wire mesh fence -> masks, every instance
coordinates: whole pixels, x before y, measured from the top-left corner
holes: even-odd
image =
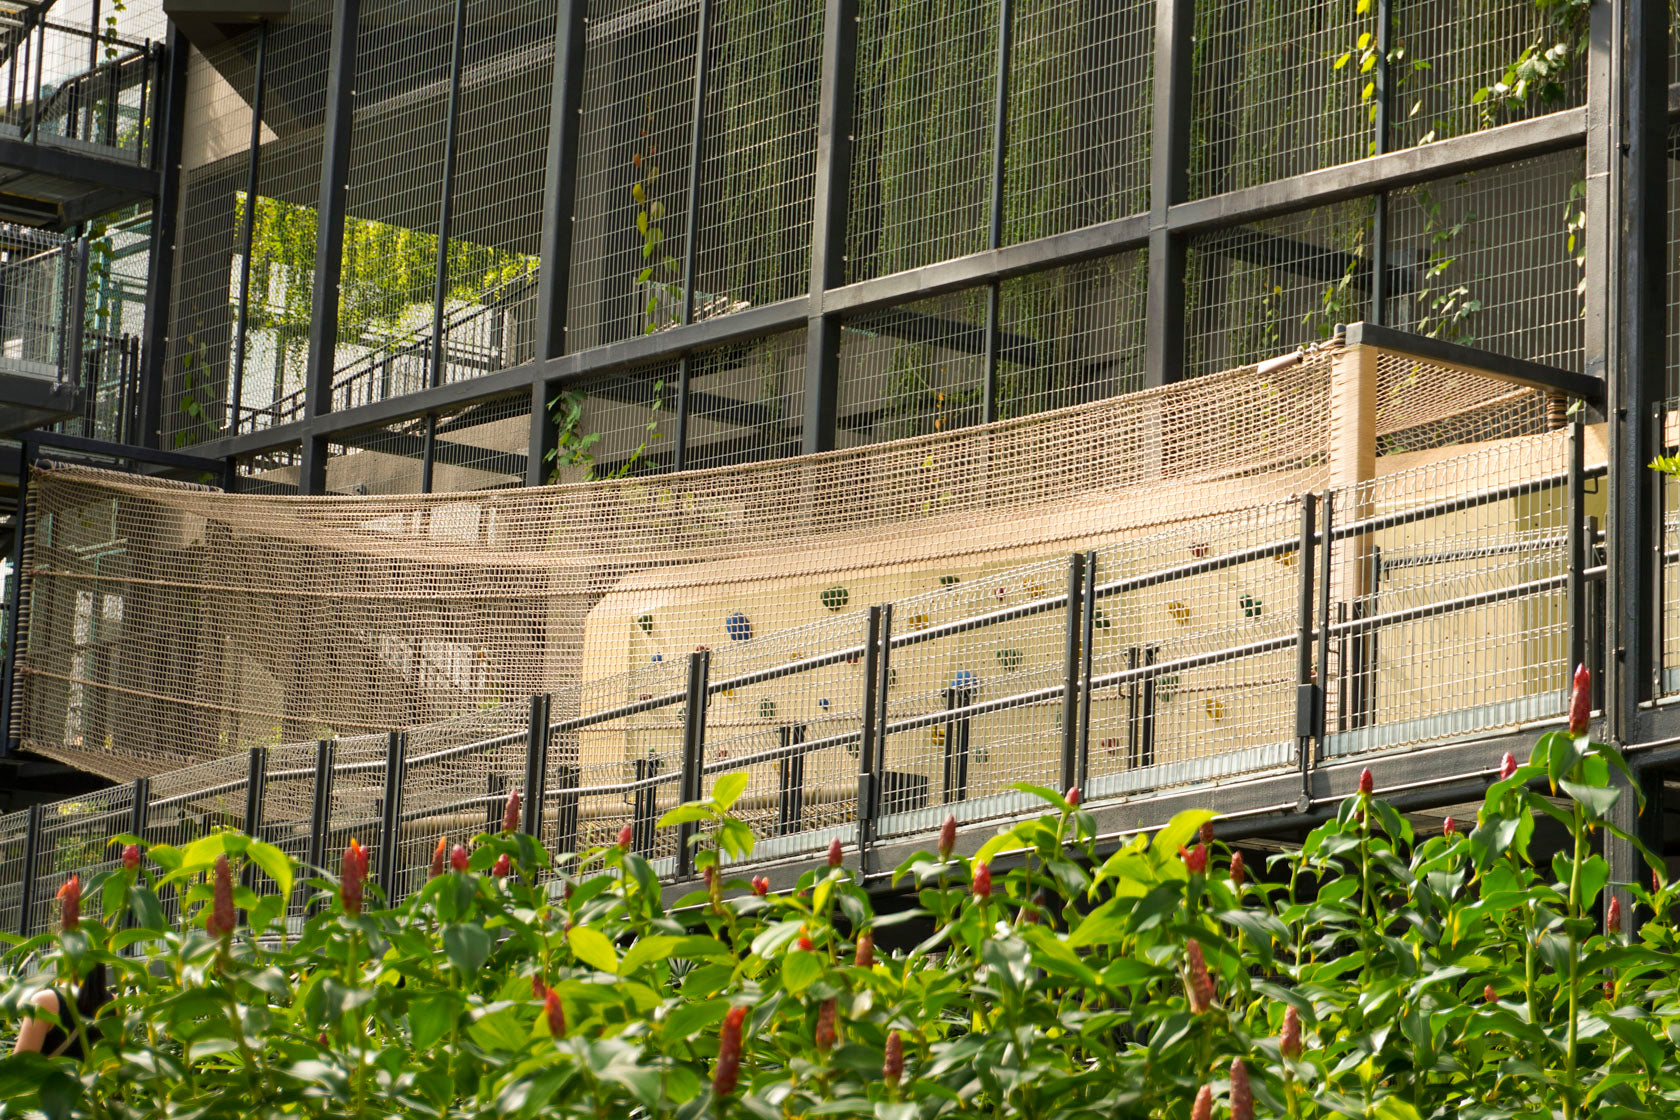
[[[983,418],[986,377],[986,290],[969,289],[864,314],[848,322],[840,347],[840,381],[837,425],[840,445],[849,447],[958,429],[978,423]]]

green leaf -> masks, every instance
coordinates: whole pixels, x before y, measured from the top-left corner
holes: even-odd
[[[451,962],[463,975],[470,976],[476,974],[488,958],[493,946],[490,934],[480,926],[461,923],[453,923],[444,927],[442,938],[446,954]]]
[[[1591,816],[1596,819],[1606,819],[1621,793],[1619,789],[1586,785],[1568,780],[1559,781],[1559,786],[1576,801],[1586,808]]]
[[[657,934],[642,937],[626,952],[621,962],[612,970],[627,976],[652,961],[670,957],[684,939],[676,936]]]
[[[1211,810],[1195,809],[1179,813],[1155,835],[1150,849],[1158,856],[1173,857],[1196,836],[1204,824],[1214,819],[1217,814]]]
[[[1376,1104],[1372,1112],[1373,1120],[1422,1120],[1420,1113],[1413,1105],[1396,1097],[1388,1097]]]
[[[746,789],[750,780],[749,774],[743,770],[722,775],[715,780],[712,793],[712,803],[719,812],[727,813]]]
[[[294,870],[292,861],[288,855],[276,846],[264,842],[253,840],[246,849],[246,856],[275,882],[281,896],[289,896],[292,892],[294,880]]]
[[[620,967],[619,957],[610,940],[603,934],[591,927],[579,925],[566,932],[567,940],[577,958],[590,966],[609,973],[618,974]]]
[[[798,995],[822,977],[824,971],[820,952],[803,950],[785,954],[783,959],[782,974],[783,987],[791,994]]]
[[[1073,807],[1062,794],[1046,787],[1023,782],[1012,783],[1011,788],[1034,796],[1048,803],[1062,813],[1073,813]]]
[[[691,802],[676,806],[660,817],[657,823],[657,828],[665,828],[688,823],[706,822],[716,819],[717,813],[710,804],[705,802]]]
[[[424,1051],[430,1047],[447,1032],[454,1021],[458,1010],[454,994],[445,992],[429,995],[410,1004],[409,1013],[412,1046],[417,1051]]]

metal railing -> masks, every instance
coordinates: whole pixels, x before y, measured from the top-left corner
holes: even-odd
[[[73,149],[145,166],[151,159],[151,127],[163,54],[161,44],[125,41],[111,34],[37,18],[28,11],[19,22],[0,26],[0,80],[5,84],[5,102],[0,114],[0,133],[33,143]]]
[[[655,822],[671,805],[700,798],[721,774],[746,770],[751,780],[736,809],[761,837],[755,863],[812,857],[837,836],[869,866],[875,846],[931,832],[947,811],[967,822],[1005,820],[1034,809],[1015,781],[1084,789],[1087,804],[1147,796],[1218,777],[1297,774],[1307,796],[1315,768],[1356,753],[1413,747],[1562,716],[1570,666],[1603,664],[1602,640],[1593,626],[1605,570],[1588,501],[1605,469],[1584,467],[1579,421],[1560,469],[1432,498],[1375,502],[1368,491],[1307,493],[1245,520],[1205,521],[1179,533],[1188,559],[1161,566],[1161,540],[1074,553],[1064,567],[1029,566],[985,579],[1024,590],[1017,601],[932,622],[925,595],[834,618],[820,653],[747,642],[450,721],[378,736],[267,747],[0,819],[0,920],[26,934],[50,927],[47,901],[62,875],[108,861],[105,838],[124,831],[181,844],[221,824],[241,827],[318,866],[354,835],[370,846],[379,884],[393,898],[417,888],[438,835],[461,839],[496,825],[507,788],[524,790],[523,828],[559,852],[611,842],[628,825],[633,845],[670,878],[691,876],[693,824],[662,833]],[[1236,578],[1240,608],[1196,631],[1189,609]],[[808,686],[823,715],[800,717],[788,695]],[[1233,530],[1217,550],[1194,536],[1211,525]],[[1286,587],[1285,610],[1272,612],[1258,597]],[[989,650],[998,668],[983,675],[965,667]],[[761,689],[756,719],[731,714]]]

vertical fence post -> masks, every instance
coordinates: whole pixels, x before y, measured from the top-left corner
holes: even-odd
[[[305,860],[306,873],[318,870],[323,863],[328,830],[330,826],[334,759],[335,749],[332,739],[317,740],[316,748],[312,797],[312,810],[311,831],[307,840]]]
[[[1320,498],[1318,519],[1320,540],[1319,557],[1318,615],[1319,619],[1317,650],[1316,655],[1318,684],[1316,725],[1319,730],[1317,751],[1322,754],[1328,729],[1329,661],[1331,621],[1331,584],[1334,544],[1333,490],[1326,489]]]
[[[858,826],[857,840],[860,871],[867,873],[867,854],[873,835],[873,826],[879,802],[879,775],[875,767],[876,739],[879,732],[877,702],[882,683],[879,676],[882,653],[881,638],[886,608],[877,605],[869,607],[866,634],[861,662],[864,681],[861,724],[859,736],[859,769],[857,786],[856,815]]]
[[[1089,778],[1089,748],[1091,715],[1095,620],[1097,612],[1097,550],[1091,550],[1085,554],[1082,602],[1081,664],[1080,669],[1078,738],[1073,779],[1063,789],[1064,794],[1074,786],[1084,790]]]
[[[1653,524],[1650,535],[1651,560],[1649,613],[1651,628],[1651,697],[1661,697],[1664,692],[1664,634],[1666,514],[1667,475],[1660,475],[1650,480],[1652,493],[1651,514]],[[1650,445],[1652,455],[1659,455],[1665,450],[1664,425],[1664,404],[1660,401],[1652,405]]]
[[[531,696],[528,731],[524,805],[522,826],[525,833],[541,840],[541,831],[548,764],[549,730],[551,698],[547,693]]]
[[[1061,775],[1063,789],[1068,788],[1077,781],[1078,716],[1081,640],[1082,631],[1080,602],[1084,583],[1084,554],[1076,553],[1069,558],[1064,655],[1064,691],[1061,727],[1062,734]]]
[[[28,937],[32,928],[31,918],[36,882],[41,823],[41,804],[29,806],[26,830],[18,935]]]
[[[1308,492],[1302,496],[1300,534],[1297,552],[1298,576],[1298,626],[1296,640],[1296,694],[1295,733],[1301,781],[1301,810],[1305,811],[1311,803],[1311,771],[1316,764],[1315,745],[1320,732],[1317,724],[1318,686],[1313,673],[1313,628],[1314,550],[1316,502],[1314,493]]]
[[[1591,677],[1592,704],[1594,708],[1602,711],[1605,702],[1606,638],[1605,628],[1606,614],[1605,590],[1602,579],[1589,580],[1583,594],[1584,607],[1585,655]],[[1597,567],[1599,548],[1599,522],[1597,517],[1587,517],[1585,521],[1582,563],[1584,567]]]
[[[148,820],[149,800],[149,779],[145,777],[134,779],[132,785],[129,832],[140,840],[144,840]]]
[[[637,783],[633,797],[632,822],[632,849],[643,856],[649,855],[652,851],[656,817],[657,790],[650,780],[659,772],[659,763],[656,758],[646,757],[634,760],[634,776]]]
[[[946,804],[967,799],[969,716],[947,718],[944,724],[944,754],[942,803]],[[947,712],[967,707],[973,700],[973,689],[953,685],[945,690]]]
[[[557,794],[556,799],[556,827],[555,852],[576,851],[578,835],[580,795],[576,792],[580,784],[581,768],[577,762],[559,764],[556,769]]]
[[[1585,581],[1582,574],[1586,561],[1582,538],[1583,521],[1584,457],[1584,421],[1578,411],[1568,429],[1568,478],[1565,499],[1566,516],[1565,535],[1566,579],[1566,631],[1567,653],[1563,686],[1567,694],[1575,667],[1585,663]],[[1660,598],[1657,609],[1661,609]]]
[[[398,870],[398,850],[401,828],[402,796],[405,784],[407,733],[392,731],[388,738],[384,792],[381,804],[381,826],[378,859],[378,882],[385,895],[387,906],[396,904],[396,878]]]
[[[507,775],[493,771],[486,776],[486,792],[484,800],[485,832],[498,832],[502,817],[502,799],[507,789]]]
[[[260,746],[249,749],[243,824],[244,832],[253,839],[262,839],[262,824],[267,762],[267,748]],[[240,877],[245,887],[255,887],[257,867],[248,861]]]
[[[805,761],[804,752],[796,749],[805,742],[807,733],[806,724],[783,726],[780,730],[781,744],[784,752],[779,762],[779,782],[777,835],[789,835],[799,832],[802,825]]]
[[[20,620],[24,594],[23,566],[27,541],[30,461],[35,446],[27,438],[21,441],[14,525],[14,535],[11,548],[11,578],[5,623],[6,627],[4,661],[0,668],[0,758],[10,754],[13,746],[14,698],[18,647],[21,635]]]
[[[704,759],[705,718],[708,701],[709,651],[698,651],[689,655],[685,703],[684,734],[681,765],[679,801],[685,803],[699,800],[701,796]],[[678,879],[687,877],[693,870],[692,840],[696,832],[696,822],[684,822],[678,827],[676,869]]]

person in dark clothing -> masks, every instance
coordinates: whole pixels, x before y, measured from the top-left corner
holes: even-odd
[[[79,1020],[84,1031],[88,1029],[99,1012],[110,999],[106,984],[106,967],[101,963],[95,967],[81,984],[73,1000],[53,989],[42,990],[33,998],[33,1006],[60,1019],[57,1026],[45,1017],[26,1016],[12,1052],[36,1051],[51,1057],[65,1056],[80,1060],[84,1055],[76,1024]]]

